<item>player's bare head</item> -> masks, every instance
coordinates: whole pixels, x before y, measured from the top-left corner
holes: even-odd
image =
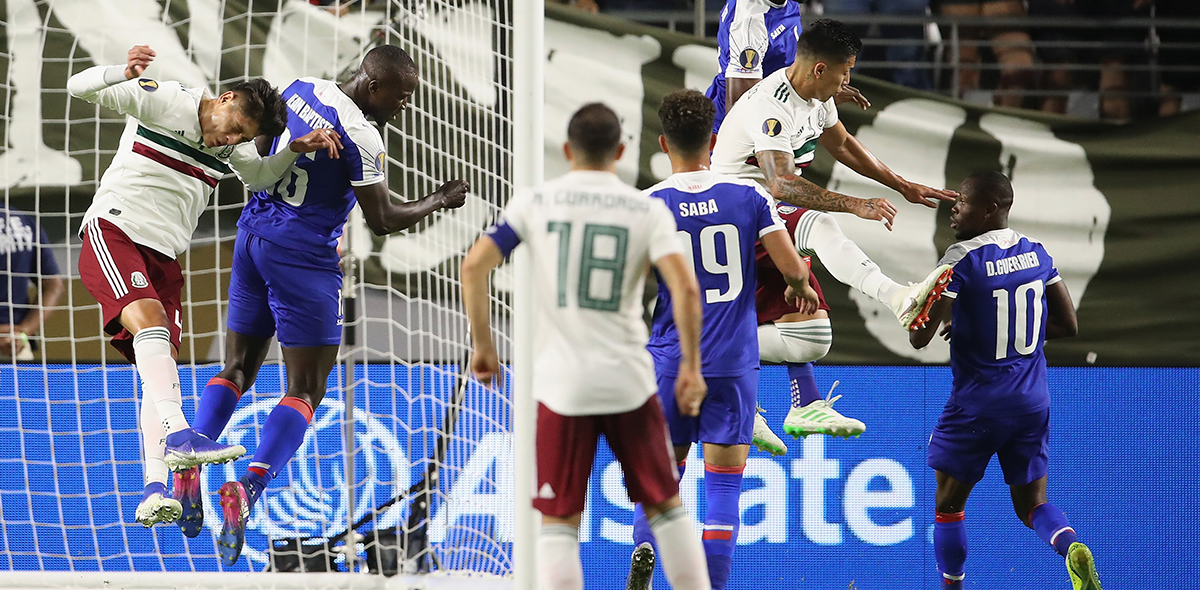
[[[1008,214],[1013,202],[1013,192],[1010,180],[1003,174],[993,171],[982,171],[971,174],[961,184],[958,197],[951,211],[950,222],[958,240],[969,239],[991,230],[1007,227]]]
[[[575,112],[569,121],[567,136],[571,159],[577,167],[604,169],[617,159],[621,144],[621,121],[612,109],[601,103],[591,103],[585,105]]]
[[[259,135],[275,137],[283,134],[287,124],[287,108],[277,89],[260,77],[239,83],[210,103],[207,112],[201,115],[201,128],[204,142],[209,147],[235,144],[250,140]]]
[[[797,68],[803,69],[803,79],[812,81],[817,91],[818,99],[824,101],[838,92],[843,85],[849,84],[849,74],[855,63],[857,55],[862,47],[862,42],[858,35],[847,25],[840,21],[829,19],[820,19],[804,27],[798,40],[795,64]]]
[[[711,149],[712,129],[716,111],[713,102],[702,93],[695,90],[686,89],[673,92],[663,98],[658,113],[666,141],[670,149],[686,156],[693,156]]]
[[[360,82],[366,91],[365,105],[360,104],[366,114],[382,125],[390,120],[407,107],[419,83],[419,79],[416,64],[405,51],[395,45],[381,45],[370,50],[363,59],[358,76],[364,79]]]

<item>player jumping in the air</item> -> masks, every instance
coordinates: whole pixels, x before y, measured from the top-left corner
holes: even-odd
[[[337,356],[342,333],[340,302],[342,279],[336,242],[356,200],[367,224],[377,236],[404,230],[437,210],[463,206],[469,186],[465,181],[452,180],[422,199],[400,204],[391,201],[385,176],[386,155],[381,134],[367,117],[382,126],[407,106],[419,82],[415,62],[399,47],[383,45],[368,52],[354,78],[342,84],[313,78],[297,79],[282,92],[287,106],[287,131],[281,140],[259,144],[260,151],[276,153],[288,136],[302,135],[313,130],[331,130],[342,148],[338,160],[319,153],[297,160],[278,183],[254,194],[239,218],[230,282],[225,366],[205,387],[196,411],[195,430],[216,439],[228,423],[242,393],[252,386],[275,334],[280,341],[287,378],[287,392],[267,418],[252,462],[239,480],[222,484],[219,493],[224,521],[217,548],[223,563],[230,566],[240,558],[249,511],[301,445],[315,409],[324,397],[327,379]],[[198,468],[177,475],[177,492],[184,505],[180,526],[187,537],[197,536],[204,521]]]
[[[542,527],[537,543],[539,583],[543,590],[581,590],[584,583],[577,536],[599,435],[603,434],[623,469],[630,499],[645,506],[650,526],[659,542],[663,567],[674,590],[706,590],[710,588],[700,541],[696,538],[694,522],[680,502],[677,477],[661,405],[655,394],[655,379],[642,316],[643,286],[651,264],[658,270],[672,297],[679,350],[673,412],[697,417],[705,396],[705,382],[701,374],[699,289],[677,236],[675,220],[662,202],[622,183],[612,170],[624,149],[619,119],[609,107],[596,103],[583,106],[570,120],[565,152],[573,171],[511,198],[500,221],[472,247],[462,265],[463,299],[470,322],[473,347],[472,372],[488,384],[500,370],[489,321],[488,276],[519,243],[527,243],[531,259],[534,318],[533,396],[538,402],[535,508],[542,513]]]
[[[873,156],[839,121],[833,96],[849,84],[849,76],[862,42],[845,24],[824,18],[809,25],[799,37],[795,61],[789,67],[773,72],[744,94],[728,114],[720,129],[713,155],[713,170],[759,181],[767,186],[774,198],[802,208],[793,236],[800,253],[817,256],[836,279],[888,305],[906,329],[917,324],[948,280],[949,269],[941,266],[915,286],[904,287],[891,280],[843,233],[828,211],[853,213],[862,218],[883,221],[889,228],[897,210],[885,199],[861,199],[826,190],[800,177],[801,171],[812,162],[818,142],[847,167],[899,192],[909,201],[936,208],[936,200],[952,200],[954,193],[906,181]],[[763,352],[779,351],[780,356],[763,359],[788,363],[793,382],[793,406],[785,422],[785,430],[798,436],[819,432],[850,436],[862,432],[862,422],[846,420],[828,406],[834,400],[821,400],[811,377],[811,367],[800,366],[824,355],[832,336],[827,316],[778,318],[780,324],[794,324],[794,329],[782,329],[776,324],[764,324],[759,336]],[[778,455],[787,451],[779,438],[757,427],[755,445]],[[839,423],[841,428],[831,429],[831,423]]]
[[[145,526],[177,519],[182,506],[166,494],[167,472],[237,458],[245,452],[244,447],[218,444],[191,429],[183,414],[176,358],[182,332],[181,291],[184,281],[176,256],[184,252],[219,178],[234,171],[251,188],[273,185],[301,151],[337,148],[324,132],[298,138],[276,157],[262,159],[248,141],[258,136],[276,137],[285,130],[285,107],[278,92],[263,79],[249,80],[214,98],[202,88],[185,88],[176,82],[140,77],[156,55],[148,45],[130,48],[126,65],[92,67],[70,77],[66,88],[71,95],[114,110],[129,117],[117,151],[83,220],[79,270],[83,284],[101,305],[105,331],[114,336],[111,344],[135,365],[144,390],[139,423],[143,440],[145,490],[134,517]]]
[[[649,349],[655,361],[660,398],[681,472],[693,442],[703,443],[706,509],[702,536],[712,590],[724,590],[728,582],[740,524],[739,498],[756,415],[759,362],[755,297],[757,282],[754,250],[760,241],[786,280],[787,297],[792,308],[811,313],[818,307],[818,296],[808,284],[808,268],[791,243],[769,195],[759,183],[714,173],[709,170],[710,149],[715,138],[711,131],[715,108],[703,94],[685,89],[665,96],[658,112],[663,130],[659,145],[670,157],[673,174],[645,192],[663,201],[675,216],[678,233],[700,286],[703,315],[701,337],[702,371],[709,390],[699,416],[681,415],[673,397],[680,356],[679,338],[673,318],[671,293],[664,289],[658,290]],[[627,589],[644,590],[653,571],[654,537],[640,504],[634,514],[634,552]]]
[[[1066,287],[1043,245],[1007,227],[1014,192],[1008,178],[997,172],[976,172],[963,181],[949,221],[959,242],[950,247],[940,263],[953,266],[954,275],[943,299],[934,304],[927,323],[909,335],[914,348],[927,346],[944,320],[948,324],[942,333],[950,342],[953,383],[950,396],[929,440],[928,463],[936,472],[936,521],[933,536],[935,555],[944,588],[962,588],[967,548],[964,507],[972,488],[983,476],[991,456],[997,455],[1018,517],[1066,560],[1066,566],[1075,590],[1101,590],[1091,552],[1079,539],[1062,511],[1046,500],[1050,404],[1044,348],[1044,340],[1074,336],[1078,329],[1075,310]]]

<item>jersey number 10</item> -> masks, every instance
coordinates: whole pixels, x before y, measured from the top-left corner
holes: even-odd
[[[1041,279],[1019,285],[1013,292],[1015,301],[1013,317],[1010,317],[1010,292],[1006,289],[994,289],[992,294],[997,303],[996,346],[996,359],[1001,360],[1007,358],[1010,346],[1009,326],[1014,325],[1012,348],[1020,355],[1029,355],[1036,349],[1041,331],[1043,308],[1044,283]],[[1032,294],[1032,309],[1030,309],[1030,294]]]

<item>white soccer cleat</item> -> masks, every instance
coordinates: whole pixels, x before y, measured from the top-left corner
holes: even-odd
[[[784,422],[784,432],[795,437],[805,437],[812,434],[823,434],[836,437],[849,437],[861,435],[865,430],[865,424],[859,420],[845,417],[831,407],[842,396],[830,397],[833,391],[840,382],[835,381],[826,399],[814,401],[804,407],[791,409]]]
[[[771,430],[764,416],[765,411],[759,407],[755,417],[753,432],[752,444],[760,450],[775,456],[780,456],[786,454],[787,448],[783,441]]]
[[[164,484],[159,482],[153,482],[145,486],[142,499],[135,511],[135,519],[147,528],[159,523],[169,523],[178,520],[182,513],[182,507],[180,502],[169,496]]]
[[[953,268],[949,265],[941,265],[920,282],[903,288],[892,296],[889,306],[900,322],[907,330],[912,331],[922,327],[928,320],[929,310],[933,303],[940,299],[942,293],[948,285],[953,274]]]

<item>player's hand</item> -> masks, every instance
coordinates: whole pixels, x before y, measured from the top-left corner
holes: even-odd
[[[798,311],[807,315],[815,314],[819,308],[820,303],[818,295],[810,285],[806,285],[803,291],[797,291],[789,285],[785,291],[785,301],[790,305],[796,307]]]
[[[866,110],[871,104],[867,98],[856,88],[849,85],[844,85],[838,93],[834,95],[834,100],[835,104],[840,105],[848,102],[852,102],[859,106],[862,110]]]
[[[940,334],[946,342],[951,339],[951,321],[947,320],[944,324],[941,330]]]
[[[125,71],[125,75],[127,80],[141,76],[144,71],[153,60],[157,53],[147,45],[137,45],[128,50],[127,55],[127,63]]]
[[[497,352],[493,346],[483,345],[485,346],[477,346],[472,355],[470,366],[471,371],[477,380],[486,385],[492,385],[500,370]]]
[[[947,189],[938,189],[915,183],[907,183],[899,190],[906,200],[915,204],[920,204],[930,208],[937,208],[938,204],[937,201],[945,201],[952,202],[956,200],[958,196],[957,192]]]
[[[707,394],[707,386],[698,368],[686,370],[680,369],[675,384],[675,397],[680,413],[686,416],[699,416],[701,406]]]
[[[289,149],[296,153],[309,153],[318,151],[326,148],[329,159],[339,159],[339,150],[343,147],[338,133],[333,129],[316,129],[307,134],[290,142]]]
[[[470,186],[468,182],[463,180],[453,180],[443,184],[433,195],[438,201],[441,208],[450,209],[455,209],[463,206],[465,202]]]
[[[894,206],[887,199],[858,199],[857,208],[853,213],[862,219],[881,221],[884,223],[886,229],[891,231],[893,222],[897,211]]]

